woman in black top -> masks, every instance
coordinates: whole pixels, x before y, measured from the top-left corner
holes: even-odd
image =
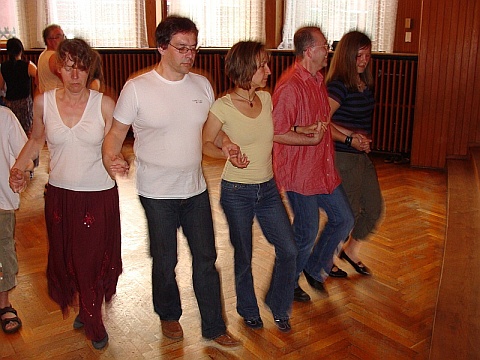
[[[0,89],[6,88],[5,105],[10,108],[19,120],[28,137],[30,135],[33,119],[32,82],[32,77],[36,83],[37,67],[31,62],[23,59],[23,54],[24,50],[22,42],[16,38],[12,38],[7,41],[7,52],[10,58],[0,66]]]

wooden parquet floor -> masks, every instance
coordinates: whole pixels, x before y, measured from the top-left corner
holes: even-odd
[[[243,341],[243,347],[234,351],[219,350],[201,338],[199,315],[191,282],[190,254],[184,237],[179,233],[179,259],[177,274],[184,312],[180,321],[184,329],[184,340],[174,341],[162,337],[158,315],[154,314],[151,297],[151,262],[148,251],[144,214],[135,192],[132,170],[129,178],[119,180],[122,228],[122,252],[124,268],[114,299],[105,306],[104,317],[110,340],[109,345],[102,351],[96,351],[81,330],[73,330],[74,310],[66,320],[47,294],[45,273],[47,254],[47,243],[43,210],[43,187],[47,180],[46,166],[47,150],[43,150],[41,163],[29,188],[22,196],[21,208],[17,214],[16,236],[19,265],[18,285],[11,295],[11,300],[23,321],[23,327],[19,333],[7,336],[0,330],[0,357],[7,359],[283,359],[428,359],[445,240],[446,208],[446,174],[442,172],[410,168],[406,165],[385,164],[379,156],[376,163],[386,207],[385,217],[376,234],[362,247],[361,258],[371,269],[374,275],[366,278],[356,274],[351,266],[338,259],[338,264],[350,274],[347,279],[329,279],[326,284],[328,296],[317,294],[301,277],[301,286],[313,297],[310,303],[294,303],[291,318],[292,332],[285,334],[278,331],[269,312],[263,302],[273,262],[273,248],[265,241],[256,223],[254,229],[255,238],[253,268],[256,291],[265,325],[260,331],[246,328],[235,308],[236,301],[233,278],[233,254],[225,218],[218,202],[222,162],[205,159],[204,166],[212,201],[218,253],[217,265],[221,276],[226,317],[229,331]],[[126,143],[125,152],[132,158],[131,143]]]

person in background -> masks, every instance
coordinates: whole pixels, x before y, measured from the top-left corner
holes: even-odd
[[[211,157],[232,159],[229,152],[225,153],[214,143],[222,129],[232,142],[239,146],[242,154],[248,155],[248,162],[245,167],[236,167],[231,161],[227,161],[222,176],[220,201],[229,225],[230,240],[234,248],[235,281],[237,298],[237,310],[248,327],[255,329],[263,327],[254,289],[252,271],[252,231],[253,221],[256,217],[267,241],[274,246],[276,257],[269,288],[265,300],[273,315],[275,323],[279,330],[285,332],[290,331],[289,314],[293,300],[293,294],[295,279],[295,262],[297,253],[290,221],[274,180],[272,163],[273,129],[271,96],[267,91],[256,91],[266,86],[270,70],[268,66],[269,57],[262,43],[251,41],[236,43],[227,53],[225,61],[226,74],[235,85],[231,92],[216,101],[213,105],[203,129],[203,152]]]
[[[63,83],[57,68],[56,50],[58,46],[65,38],[64,32],[60,26],[56,24],[52,24],[43,29],[43,38],[47,48],[40,54],[38,61],[38,87],[39,93],[43,93],[46,91],[62,87]]]
[[[104,300],[108,302],[115,293],[118,278],[122,271],[119,202],[117,186],[103,167],[101,149],[104,137],[110,128],[115,104],[112,99],[86,87],[92,77],[93,51],[87,43],[80,39],[70,39],[62,41],[57,50],[58,70],[63,82],[63,86],[36,96],[34,100],[34,122],[32,134],[10,172],[10,184],[13,191],[20,191],[25,185],[25,171],[28,160],[37,158],[46,140],[50,155],[49,189],[45,197],[45,214],[49,245],[47,276],[49,296],[61,307],[64,317],[68,316],[70,306],[79,307],[79,313],[73,324],[74,329],[84,328],[86,337],[91,340],[94,348],[101,349],[108,344],[108,334],[102,321],[102,305]],[[128,170],[117,168],[116,172],[125,172]]]
[[[373,77],[369,63],[371,56],[371,39],[365,34],[358,31],[352,31],[345,34],[337,45],[326,79],[331,111],[332,126],[340,132],[335,140],[335,163],[342,179],[342,183],[348,197],[355,219],[355,224],[348,240],[339,254],[340,258],[350,263],[357,272],[363,275],[370,275],[370,271],[359,258],[359,251],[361,244],[376,228],[383,212],[384,204],[374,164],[369,157],[372,128],[372,119],[375,103],[373,88]],[[354,147],[352,143],[353,137],[360,137],[360,147]]]
[[[37,82],[37,67],[30,61],[25,61],[23,57],[24,48],[20,39],[12,38],[7,40],[6,47],[9,59],[0,65],[0,90],[6,86],[5,105],[10,108],[20,122],[27,136],[30,136],[33,120],[32,80],[33,79],[36,86]]]
[[[104,92],[105,88],[103,72],[102,66],[102,62],[100,54],[96,51],[94,51],[94,59],[92,67],[92,76],[90,84],[87,86],[91,89],[95,90],[99,92]]]
[[[275,177],[280,189],[286,192],[293,214],[293,228],[298,252],[294,296],[295,301],[309,301],[310,297],[298,284],[299,275],[303,272],[309,285],[321,292],[326,292],[324,283],[333,266],[333,256],[338,246],[349,234],[354,222],[353,215],[334,163],[334,153],[332,135],[334,129],[329,124],[330,110],[326,88],[321,70],[326,67],[328,58],[328,44],[320,28],[312,26],[299,28],[294,36],[296,63],[280,77],[273,94],[274,146],[273,156]],[[319,208],[323,208],[327,214],[328,220],[317,242],[316,241],[319,231]]]
[[[176,16],[169,16],[159,23],[156,30],[157,49],[161,56],[160,62],[152,70],[131,79],[124,85],[115,108],[113,125],[104,142],[103,151],[103,164],[113,179],[117,175],[113,166],[126,164],[121,153],[122,144],[131,125],[135,135],[134,149],[136,165],[137,191],[147,219],[151,254],[153,260],[152,269],[152,289],[154,310],[159,315],[163,335],[172,339],[183,339],[183,330],[179,321],[182,314],[181,301],[175,271],[178,260],[177,253],[177,230],[181,227],[190,247],[193,271],[193,285],[201,317],[202,335],[214,345],[229,349],[239,346],[240,342],[227,333],[222,311],[220,280],[215,264],[217,257],[209,196],[201,165],[202,157],[202,128],[214,99],[213,87],[205,77],[190,72],[196,56],[198,29],[190,19]]]
[[[15,212],[18,208],[20,203],[20,198],[19,194],[13,192],[9,187],[8,179],[10,168],[14,163],[28,139],[19,122],[12,111],[4,106],[0,106],[0,317],[2,330],[6,333],[15,333],[21,328],[22,323],[15,308],[13,308],[9,298],[9,293],[17,284],[17,280],[16,275],[18,271],[18,265],[15,247],[14,233],[15,225]],[[33,161],[26,164],[27,179],[29,179],[30,172],[33,167]]]

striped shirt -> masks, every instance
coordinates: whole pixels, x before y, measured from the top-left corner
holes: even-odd
[[[341,105],[335,112],[332,117],[332,122],[341,126],[354,132],[363,134],[369,137],[372,132],[372,118],[375,102],[373,91],[367,87],[363,92],[352,92],[347,89],[343,82],[336,80],[332,80],[327,86],[328,92],[328,96]],[[361,153],[352,147],[349,147],[341,142],[335,142],[335,150],[340,151],[354,153]]]

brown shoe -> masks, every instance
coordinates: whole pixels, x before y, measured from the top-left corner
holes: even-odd
[[[241,346],[241,342],[233,337],[233,336],[225,332],[225,333],[213,339],[211,339],[214,344],[222,348],[227,350],[229,349],[233,349],[237,348]]]
[[[165,320],[161,320],[161,326],[163,335],[171,339],[179,339],[183,338],[183,331],[181,326],[179,322],[174,320],[170,321]]]

